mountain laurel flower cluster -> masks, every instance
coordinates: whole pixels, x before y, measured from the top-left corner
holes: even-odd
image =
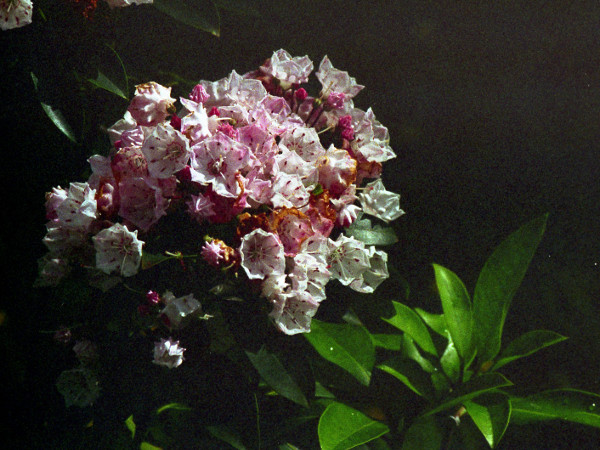
[[[152,81],[138,85],[125,115],[107,130],[113,147],[107,156],[90,156],[91,174],[87,182],[73,182],[67,188],[56,187],[46,195],[47,233],[43,240],[49,251],[40,261],[39,285],[56,286],[61,280],[83,270],[99,286],[108,288],[137,275],[146,268],[144,260],[148,245],[155,254],[160,222],[179,215],[172,235],[196,244],[195,258],[206,273],[229,274],[265,300],[274,325],[285,334],[309,333],[311,320],[326,295],[326,284],[333,279],[358,292],[371,293],[388,277],[387,253],[352,236],[350,229],[365,213],[387,224],[402,215],[398,194],[386,190],[381,178],[383,163],[396,156],[389,145],[388,129],[379,122],[370,108],[364,111],[354,106],[353,99],[363,88],[346,72],[335,68],[325,55],[315,74],[322,88],[312,97],[304,86],[315,68],[308,56],[294,57],[284,50],[278,50],[256,70],[241,75],[234,71],[218,81],[200,81],[178,108],[169,88]],[[201,313],[201,303],[191,294],[177,298],[169,291],[160,296],[151,290],[139,311],[145,315],[152,314],[171,330],[178,330]],[[181,365],[183,350],[175,341],[162,339],[154,348],[154,362],[171,368]],[[184,265],[184,256],[170,248],[160,249]],[[187,229],[206,229],[203,234],[185,235]],[[195,295],[205,295],[210,289],[196,287]],[[223,235],[209,235],[224,229]]]

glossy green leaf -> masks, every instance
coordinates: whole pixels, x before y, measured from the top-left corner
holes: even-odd
[[[126,100],[128,99],[121,89],[117,86],[108,78],[104,74],[98,70],[98,74],[96,79],[88,79],[88,82],[99,88],[103,89],[116,95]]]
[[[435,407],[424,414],[426,416],[439,412],[464,403],[466,401],[474,398],[487,392],[493,391],[506,386],[512,386],[511,382],[499,373],[487,373],[480,376],[475,377],[458,387],[453,391]]]
[[[135,436],[136,428],[136,425],[133,418],[133,415],[131,415],[125,420],[125,424],[128,429],[131,433],[132,440]]]
[[[433,416],[429,416],[427,417],[419,418],[412,424],[405,434],[401,449],[404,450],[423,450],[427,449],[436,450],[442,448],[443,433]]]
[[[389,432],[389,428],[384,424],[370,418],[361,412],[341,403],[335,402],[329,405],[320,417],[318,427],[318,433],[320,445],[322,450],[344,450],[353,448],[373,440]]]
[[[313,319],[310,332],[303,335],[323,358],[347,371],[363,385],[369,385],[373,366],[375,361],[375,351],[370,334],[362,327],[349,324],[334,324],[320,321]]]
[[[372,340],[374,346],[383,348],[389,350],[394,350],[396,351],[401,350],[402,346],[403,339],[403,335],[399,334],[371,334]]]
[[[449,339],[445,350],[440,359],[440,364],[445,374],[449,377],[451,381],[455,383],[459,380],[460,376],[461,361],[457,350],[452,340],[453,339]]]
[[[41,106],[48,117],[61,132],[70,140],[75,143],[78,143],[71,128],[64,117],[60,111],[45,103],[40,101]],[[38,79],[32,71],[30,75],[32,79],[36,93],[39,93],[38,88]]]
[[[493,367],[493,371],[515,360],[530,355],[544,348],[565,340],[568,338],[552,331],[544,330],[534,330],[523,335],[511,342],[501,353]]]
[[[473,300],[473,314],[475,326],[478,355],[482,363],[491,360],[498,354],[501,344],[501,337],[506,315],[513,297],[523,278],[545,230],[547,214],[531,221],[512,234],[496,248],[485,264],[480,274],[475,288]]]
[[[410,336],[403,334],[402,339],[401,355],[414,361],[420,366],[423,371],[430,373],[434,372],[436,370],[432,363],[427,359],[421,355],[421,353]]]
[[[358,240],[368,245],[390,245],[399,241],[392,227],[377,225],[373,226],[370,219],[361,219],[356,221],[346,229],[345,234]]]
[[[276,355],[270,352],[263,346],[256,354],[246,351],[248,357],[265,382],[278,393],[282,396],[305,407],[308,407],[308,402],[304,394],[298,385],[292,377],[287,371]]]
[[[466,366],[473,360],[475,349],[473,334],[473,319],[471,302],[467,291],[463,283],[457,275],[448,269],[433,263],[437,287],[441,298],[442,306],[447,327],[458,353]]]
[[[208,32],[218,37],[220,34],[220,17],[218,11],[213,1],[207,0],[154,0],[153,5],[162,12],[185,24],[197,29]]]
[[[507,396],[502,394],[495,393],[478,397],[475,399],[465,401],[464,405],[468,413],[489,444],[492,448],[496,447],[505,432],[510,420],[511,412],[511,405]]]
[[[539,393],[523,398],[511,397],[512,411],[512,421],[518,424],[522,424],[546,420],[563,420],[600,428],[600,394],[573,389],[556,389]]]
[[[157,409],[156,414],[158,415],[164,412],[169,410],[182,411],[188,411],[192,410],[192,408],[188,406],[178,403],[170,403],[162,406]]]
[[[436,314],[430,313],[420,308],[416,307],[414,309],[421,318],[433,331],[442,336],[445,337],[447,336],[447,327],[446,320],[443,314]]]
[[[142,442],[140,445],[140,450],[163,450],[161,447],[155,446],[147,442]]]
[[[437,356],[437,351],[427,327],[416,312],[409,307],[399,302],[393,301],[393,305],[395,309],[396,314],[388,319],[384,318],[382,319],[389,323],[407,334],[425,351],[433,355]]]
[[[222,425],[215,425],[211,426],[206,427],[210,434],[216,438],[230,445],[237,450],[246,450],[246,448],[237,432],[226,426]]]
[[[433,388],[428,378],[419,365],[415,361],[408,359],[399,357],[395,357],[377,366],[377,368],[393,376],[399,380],[418,395],[429,399],[433,392]]]

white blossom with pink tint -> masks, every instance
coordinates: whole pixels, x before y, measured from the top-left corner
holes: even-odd
[[[315,74],[317,78],[321,83],[322,87],[322,92],[325,98],[332,92],[340,93],[344,94],[346,99],[350,100],[360,92],[364,87],[364,86],[357,84],[355,78],[349,76],[348,72],[334,68],[331,62],[327,56],[325,56],[320,63],[319,69]]]
[[[166,179],[166,183],[161,183],[160,180],[149,178],[138,177],[123,179],[119,184],[120,202],[119,215],[129,221],[142,230],[146,231],[163,216],[166,215],[166,211],[170,201],[168,197],[169,191],[173,187],[168,185],[176,182],[173,178]]]
[[[367,248],[368,252],[370,267],[362,273],[360,277],[352,281],[349,285],[349,287],[356,291],[363,293],[373,293],[378,286],[390,276],[387,267],[388,254],[381,250],[377,250],[373,245]]]
[[[304,126],[297,126],[287,130],[286,132],[282,134],[280,143],[279,144],[280,148],[285,148],[296,153],[305,161],[310,162],[314,162],[318,160],[318,158],[324,155],[326,151],[322,145],[315,129]]]
[[[136,86],[135,94],[129,106],[128,110],[138,125],[149,126],[155,126],[166,119],[166,117],[170,114],[169,109],[173,107],[175,99],[170,96],[172,88],[163,86],[155,82],[148,82]]]
[[[267,232],[259,228],[254,230],[243,237],[240,247],[241,261],[241,265],[250,279],[263,279],[272,274],[283,274],[285,266],[284,248],[278,237],[275,234]]]
[[[365,112],[355,108],[352,112],[352,126],[354,130],[354,138],[350,144],[352,149],[355,153],[360,155],[366,160],[370,162],[374,161],[382,163],[396,157],[389,144],[389,134],[387,128],[382,125],[376,120],[373,112],[370,108]]]
[[[157,125],[152,134],[143,143],[141,150],[145,157],[148,165],[148,171],[151,176],[158,178],[167,178],[185,167],[189,159],[190,154],[189,141],[183,134],[176,130],[169,124],[161,124]]]
[[[352,237],[348,237],[340,234],[336,241],[328,240],[328,266],[332,274],[332,278],[339,280],[344,285],[348,285],[356,279],[361,277],[364,272],[370,267],[368,250],[364,248],[364,243]]]
[[[319,304],[307,291],[293,291],[276,296],[273,302],[274,306],[269,315],[279,330],[288,335],[292,335],[300,333],[305,333],[310,331],[311,320],[318,308]]]
[[[194,298],[193,294],[189,294],[185,296],[176,298],[171,291],[166,291],[160,298],[167,304],[160,312],[161,316],[166,317],[169,328],[174,329],[182,328],[185,324],[185,320],[200,313],[201,309],[201,305],[199,301]]]
[[[105,0],[108,4],[111,9],[118,7],[124,7],[134,5],[148,4],[152,4],[154,0]]]
[[[400,195],[386,190],[381,179],[378,179],[366,185],[363,191],[359,195],[362,208],[365,213],[372,215],[386,222],[393,221],[405,213],[400,208]]]
[[[95,197],[96,190],[90,188],[88,183],[75,182],[70,184],[66,198],[57,206],[55,210],[57,218],[64,227],[77,230],[87,231],[92,223],[97,217],[97,203]]]
[[[299,175],[280,172],[275,179],[271,188],[272,194],[270,201],[275,208],[286,207],[290,208],[295,207],[300,208],[306,205],[310,195],[303,183]]]
[[[201,255],[204,260],[210,265],[214,267],[219,267],[221,262],[224,258],[224,250],[222,246],[217,242],[213,241],[205,242],[201,250]]]
[[[270,59],[264,64],[260,68],[263,72],[276,78],[281,82],[286,82],[290,84],[298,84],[307,82],[310,74],[314,68],[313,62],[306,55],[302,57],[293,57],[285,50],[281,49],[274,52]]]
[[[329,190],[332,195],[337,196],[344,192],[356,179],[357,162],[346,150],[338,149],[331,145],[325,154],[319,158],[318,162],[319,166],[319,183],[325,188]]]
[[[33,10],[33,3],[29,0],[0,0],[0,29],[5,30],[13,29],[27,25],[32,22]]]
[[[315,301],[320,302],[326,298],[325,287],[332,275],[325,262],[308,253],[298,253],[293,259],[291,263],[292,267],[289,271],[289,277],[291,281],[291,286],[294,291],[302,291],[306,290],[312,296]]]
[[[184,359],[183,354],[186,349],[180,346],[178,341],[176,341],[169,337],[168,339],[162,339],[155,343],[153,354],[153,363],[159,365],[166,367],[170,369],[175,368],[181,365]]]
[[[141,261],[143,242],[137,239],[137,230],[129,232],[128,228],[120,223],[115,223],[114,225],[101,231],[92,238],[96,255],[96,267],[100,270],[107,274],[116,272],[125,277],[133,276],[138,272]]]

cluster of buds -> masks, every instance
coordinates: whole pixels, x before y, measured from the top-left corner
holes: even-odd
[[[75,265],[118,279],[138,274],[144,246],[163,217],[184,209],[190,221],[203,225],[233,223],[234,235],[206,237],[199,253],[209,269],[231,271],[256,286],[272,308],[270,316],[278,329],[287,334],[306,333],[321,301],[326,298],[325,287],[332,278],[358,292],[371,293],[388,275],[386,253],[343,233],[364,213],[387,223],[402,215],[398,194],[386,190],[381,178],[383,163],[396,157],[389,144],[388,130],[376,118],[370,107],[366,112],[354,106],[353,99],[363,88],[347,72],[336,69],[326,55],[315,72],[322,89],[313,97],[303,88],[314,68],[308,56],[294,57],[280,49],[255,71],[241,75],[234,71],[220,81],[199,81],[187,98],[180,98],[181,108],[176,108],[169,88],[152,81],[139,85],[124,117],[108,129],[113,149],[108,156],[94,155],[89,160],[93,172],[85,183],[71,183],[67,189],[56,187],[46,196],[47,232],[44,241],[50,252],[40,261],[40,284],[57,284]],[[179,298],[165,294],[159,298],[162,308],[158,313],[170,328],[177,328],[200,311],[200,303],[191,295]]]

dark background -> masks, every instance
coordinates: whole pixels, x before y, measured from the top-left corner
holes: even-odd
[[[596,1],[404,1],[254,2],[259,17],[222,11],[220,38],[183,26],[147,5],[109,12],[103,3],[91,21],[85,20],[65,2],[37,2],[49,20],[34,14],[34,25],[2,33],[1,95],[3,224],[0,245],[4,267],[2,350],[11,380],[6,385],[10,409],[25,405],[28,412],[4,426],[15,431],[19,423],[32,434],[48,419],[43,412],[61,400],[54,391],[52,365],[41,330],[53,323],[43,295],[32,289],[37,259],[44,254],[44,195],[51,187],[85,179],[86,157],[106,150],[109,141],[86,137],[85,146],[71,144],[45,116],[31,82],[30,70],[40,78],[44,98],[63,112],[78,134],[85,120],[89,130],[109,126],[121,117],[128,103],[101,91],[81,91],[73,73],[95,78],[97,68],[116,78],[120,72],[113,55],[101,42],[113,42],[134,82],[173,83],[173,73],[189,80],[217,80],[234,69],[240,73],[253,70],[280,47],[295,55],[308,55],[317,66],[324,55],[366,87],[354,101],[358,108],[372,107],[378,119],[389,128],[391,144],[399,157],[383,165],[386,188],[401,193],[405,215],[393,224],[400,240],[390,251],[390,262],[412,287],[408,303],[435,312],[440,309],[433,285],[432,261],[456,271],[471,291],[483,264],[493,248],[520,225],[546,212],[550,213],[546,234],[507,317],[505,342],[525,331],[544,328],[569,336],[569,340],[516,364],[504,372],[516,383],[530,383],[539,388],[571,387],[600,392],[600,143],[600,4]],[[540,436],[546,435],[546,448],[568,448],[577,436],[593,443],[598,433],[587,428],[557,424],[507,432],[505,449],[538,443]],[[173,87],[174,98],[188,94],[182,83]]]

